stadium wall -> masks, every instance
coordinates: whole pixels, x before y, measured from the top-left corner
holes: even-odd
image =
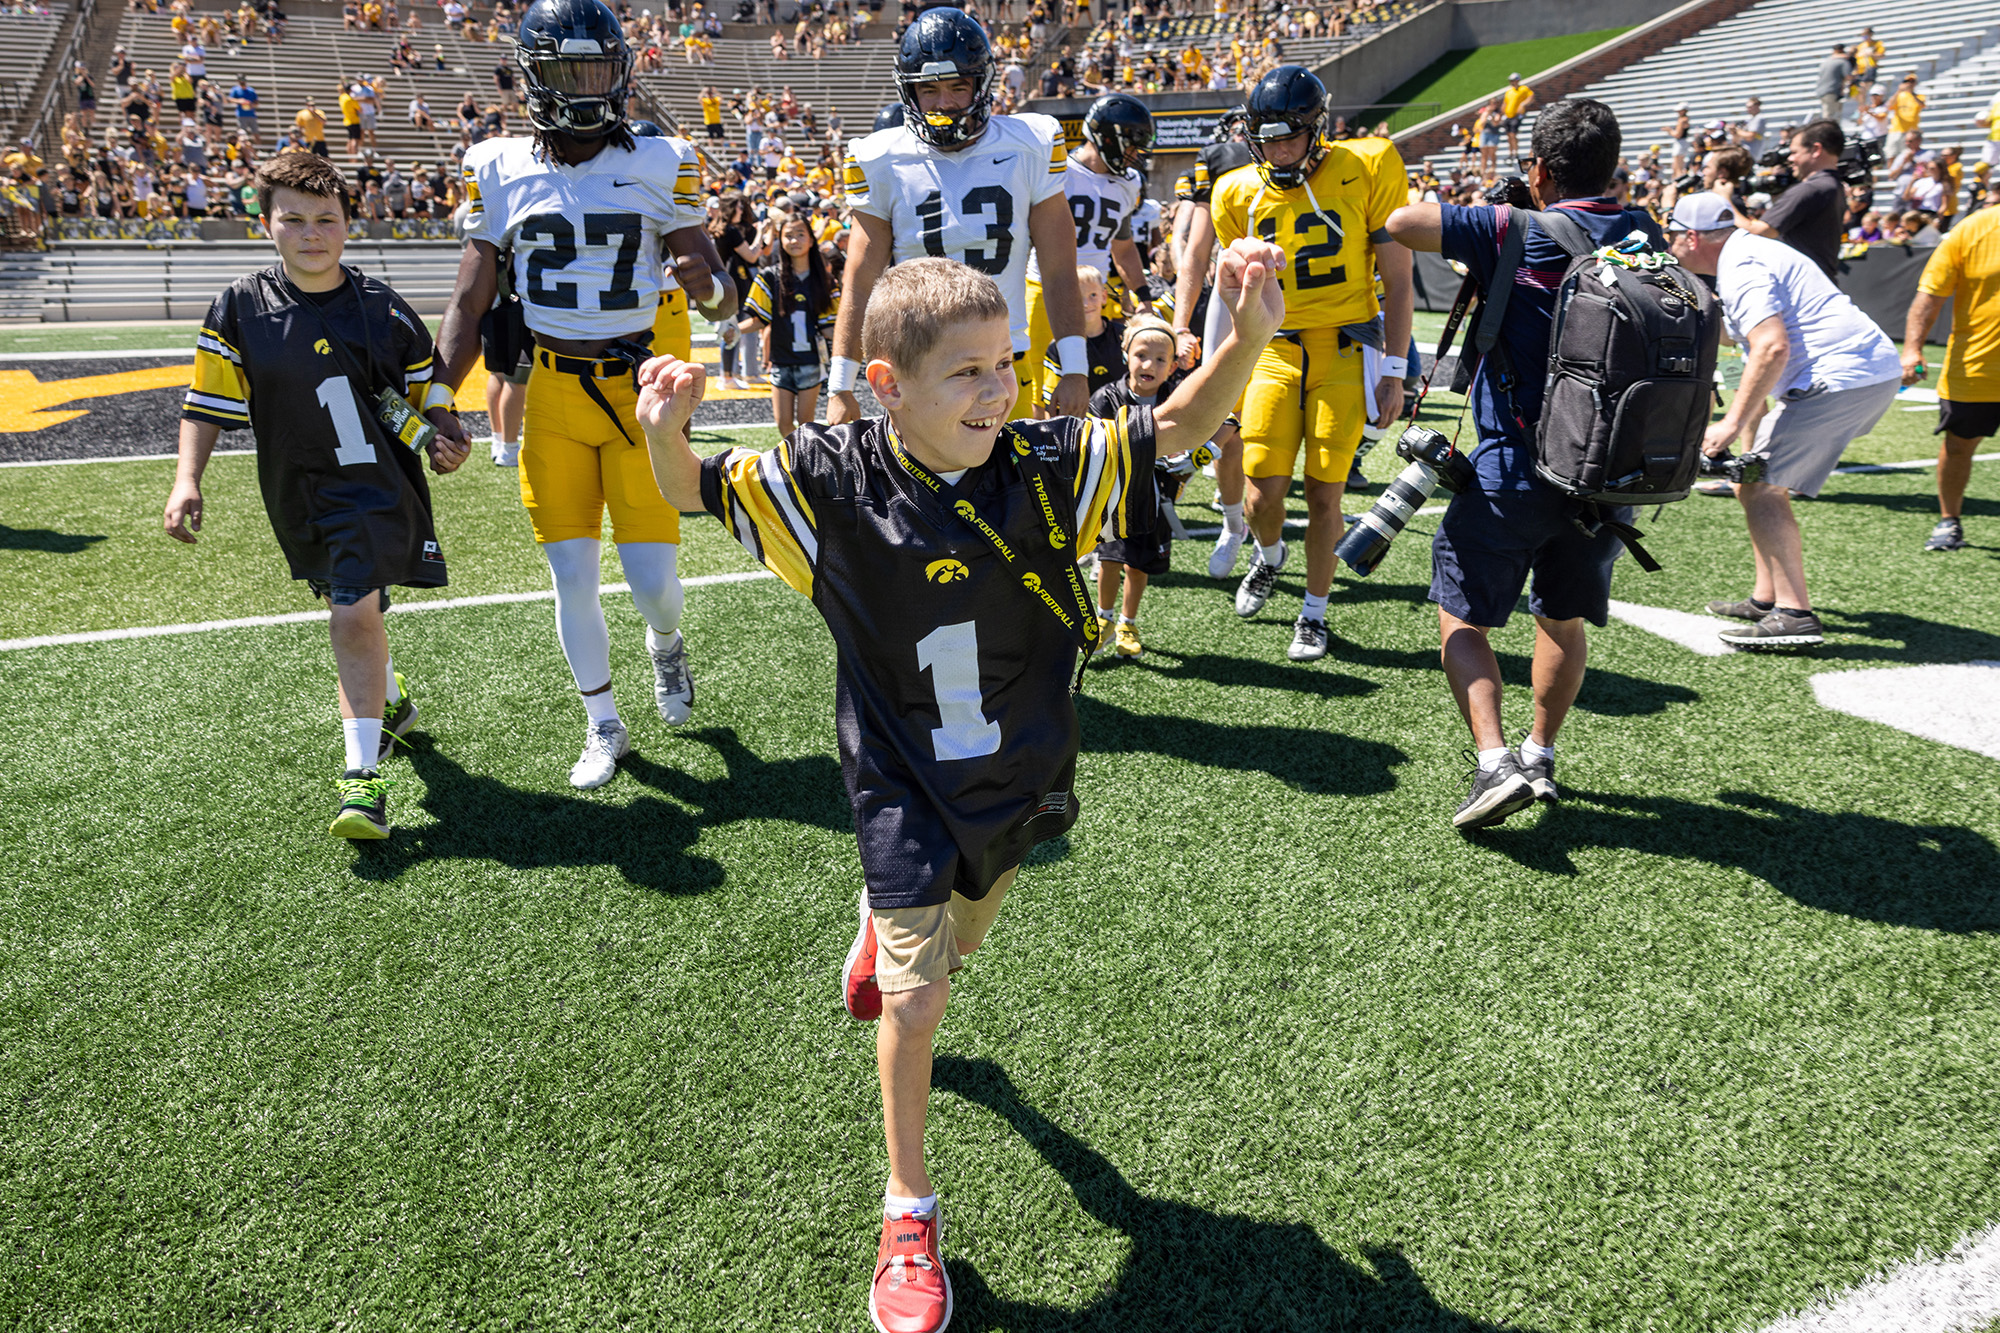
[[[1449,48],[1466,49],[1620,27],[1637,27],[1663,17],[1674,8],[1673,0],[1460,0],[1453,5]]]

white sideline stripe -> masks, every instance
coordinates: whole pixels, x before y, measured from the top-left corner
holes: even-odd
[[[1610,616],[1677,643],[1702,656],[1725,656],[1735,651],[1727,643],[1717,637],[1719,631],[1730,627],[1735,622],[1668,609],[1612,600],[1608,603]]]
[[[193,362],[195,347],[191,343],[182,347],[127,349],[105,348],[75,351],[15,352],[0,352],[0,361],[49,362],[83,360],[107,360],[121,358],[181,358]]]
[[[2000,759],[2000,662],[1976,660],[1968,664],[1916,666],[1819,673],[1809,677],[1816,699],[1822,707],[1893,727],[1910,734]],[[2000,1265],[2000,1235],[1995,1235],[1996,1265]],[[1995,1286],[1995,1298],[2000,1301],[2000,1283]]]
[[[1865,1281],[1844,1295],[1822,1302],[1767,1326],[1761,1333],[1967,1333],[1984,1328],[2000,1317],[2000,1225],[1966,1238],[1941,1258],[1918,1257]]]
[[[85,644],[325,621],[331,616],[327,609],[203,622],[132,627],[0,641],[0,651]],[[553,600],[553,589],[530,592],[491,594],[390,605],[389,614],[427,612]],[[682,587],[688,588],[753,581],[774,577],[766,570],[707,575],[681,579]],[[627,582],[602,585],[600,595],[630,591]]]
[[[1868,464],[1837,467],[1834,471],[1839,474],[1861,474],[1924,469],[1936,466],[1938,460],[1934,457],[1887,464]],[[1975,455],[1971,461],[1978,462],[2000,460],[2000,452]]]
[[[0,468],[20,468],[45,466],[146,461],[177,461],[178,453],[66,458],[0,462]],[[707,431],[728,432],[748,430],[775,429],[774,419],[771,423],[735,423],[694,426],[695,433]],[[254,455],[254,449],[214,450],[210,457],[222,457]]]

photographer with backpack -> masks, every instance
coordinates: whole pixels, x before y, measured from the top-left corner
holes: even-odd
[[[1783,242],[1737,229],[1728,203],[1709,193],[1681,199],[1670,218],[1674,255],[1693,273],[1714,275],[1728,330],[1746,352],[1741,384],[1725,415],[1707,430],[1702,451],[1721,458],[1738,439],[1749,435],[1767,460],[1761,480],[1742,480],[1735,488],[1747,520],[1755,564],[1755,585],[1748,600],[1708,603],[1710,612],[1751,623],[1721,632],[1723,640],[1747,648],[1810,646],[1823,642],[1823,630],[1807,596],[1802,543],[1790,495],[1817,496],[1850,441],[1871,432],[1893,403],[1903,375],[1899,355],[1884,332],[1830,281],[1812,257]],[[1766,410],[1767,394],[1777,405]]]
[[[1471,378],[1470,402],[1479,440],[1470,462],[1476,480],[1456,493],[1434,536],[1431,600],[1439,606],[1442,664],[1478,752],[1470,791],[1452,820],[1462,830],[1495,825],[1538,799],[1554,802],[1554,742],[1583,680],[1586,658],[1585,623],[1605,625],[1612,566],[1622,547],[1612,525],[1629,521],[1629,506],[1602,506],[1593,536],[1577,498],[1538,476],[1536,444],[1558,292],[1571,265],[1571,252],[1521,208],[1420,204],[1399,208],[1387,221],[1389,236],[1410,249],[1437,251],[1465,265],[1482,296],[1480,340],[1486,347]],[[1622,243],[1636,230],[1654,247],[1665,247],[1659,229],[1644,212],[1621,208],[1609,195],[1621,148],[1621,133],[1610,107],[1593,99],[1570,99],[1552,104],[1534,124],[1530,158],[1522,164],[1531,198],[1559,228],[1565,218],[1594,246]],[[1502,724],[1502,675],[1488,635],[1507,621],[1532,574],[1530,606],[1537,625],[1533,662],[1533,723],[1518,749],[1508,746]],[[1485,314],[1497,312],[1497,339],[1487,335]],[[1511,264],[1511,282],[1495,283]]]

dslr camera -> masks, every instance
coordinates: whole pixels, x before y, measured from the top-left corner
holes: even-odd
[[[1729,452],[1717,457],[1701,456],[1700,471],[1703,476],[1725,479],[1734,484],[1754,483],[1763,480],[1769,455],[1759,450],[1738,456]]]
[[[1396,536],[1439,486],[1454,495],[1472,485],[1475,475],[1471,457],[1459,452],[1444,434],[1425,427],[1413,425],[1406,428],[1396,443],[1396,453],[1408,463],[1371,508],[1343,535],[1335,554],[1358,575],[1367,576],[1381,563]]]
[[[1534,203],[1532,194],[1525,180],[1517,175],[1509,175],[1496,181],[1481,193],[1485,204],[1496,207],[1503,205],[1518,208],[1534,208]]]

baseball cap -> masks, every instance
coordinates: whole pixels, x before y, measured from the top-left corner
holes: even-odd
[[[1732,208],[1719,195],[1704,191],[1683,196],[1676,203],[1672,213],[1669,229],[1676,231],[1709,231],[1734,225]]]

